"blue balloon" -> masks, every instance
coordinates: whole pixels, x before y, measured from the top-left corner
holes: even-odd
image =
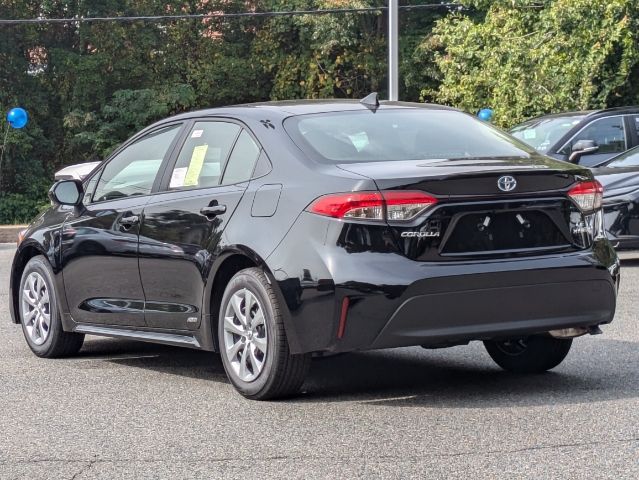
[[[12,127],[16,129],[20,129],[27,125],[28,121],[28,115],[27,111],[19,107],[17,107],[10,110],[7,114],[6,118],[8,122]]]
[[[488,122],[492,120],[494,113],[492,109],[488,108],[482,108],[478,113],[478,118],[482,120]]]

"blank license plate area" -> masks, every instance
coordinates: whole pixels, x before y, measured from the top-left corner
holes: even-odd
[[[546,213],[536,210],[526,210],[524,211],[502,211],[476,212],[456,215],[451,224],[452,233],[447,236],[441,249],[441,255],[449,255],[473,253],[483,253],[507,250],[532,250],[540,248],[559,247],[568,245],[567,240],[553,221]]]

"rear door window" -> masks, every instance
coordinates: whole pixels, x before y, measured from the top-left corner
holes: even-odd
[[[248,181],[252,175],[258,158],[260,153],[260,148],[251,137],[246,130],[242,130],[239,136],[227,163],[224,173],[222,184],[233,184]]]
[[[219,185],[225,163],[241,130],[240,126],[234,123],[218,121],[195,122],[180,152],[170,178],[169,189],[188,189],[212,187]]]

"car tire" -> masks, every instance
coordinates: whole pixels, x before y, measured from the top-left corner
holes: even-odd
[[[35,355],[45,358],[52,358],[68,356],[76,354],[82,346],[84,339],[84,334],[63,331],[58,302],[58,293],[55,285],[54,276],[49,263],[44,256],[37,256],[29,260],[23,272],[20,284],[19,297],[19,314],[23,332],[28,345]]]
[[[484,345],[492,359],[503,369],[515,373],[542,373],[559,365],[567,355],[572,345],[572,339],[559,339],[548,336],[536,335],[525,338],[506,341],[485,341]]]
[[[218,343],[224,368],[230,381],[239,393],[248,399],[263,400],[276,399],[293,395],[299,392],[310,365],[311,354],[291,354],[281,312],[280,304],[271,285],[263,271],[258,268],[248,268],[239,272],[231,279],[226,288],[221,302],[218,323]]]

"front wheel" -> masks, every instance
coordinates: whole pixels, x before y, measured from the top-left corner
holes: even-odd
[[[536,335],[519,339],[504,341],[485,341],[484,345],[492,359],[505,370],[517,373],[542,373],[559,365],[567,355],[572,345],[572,339],[559,339],[548,336]]]
[[[239,393],[250,399],[263,400],[279,398],[292,395],[298,392],[302,385],[310,364],[310,354],[292,355],[290,351],[278,300],[263,271],[258,268],[250,268],[238,272],[230,281],[226,288],[221,303],[218,324],[218,337],[223,365],[229,379]]]
[[[52,271],[48,262],[44,256],[36,256],[27,263],[22,275],[19,294],[19,311],[23,332],[28,345],[38,357],[51,358],[73,355],[79,351],[83,343],[84,334],[63,331],[57,300],[58,296]]]

